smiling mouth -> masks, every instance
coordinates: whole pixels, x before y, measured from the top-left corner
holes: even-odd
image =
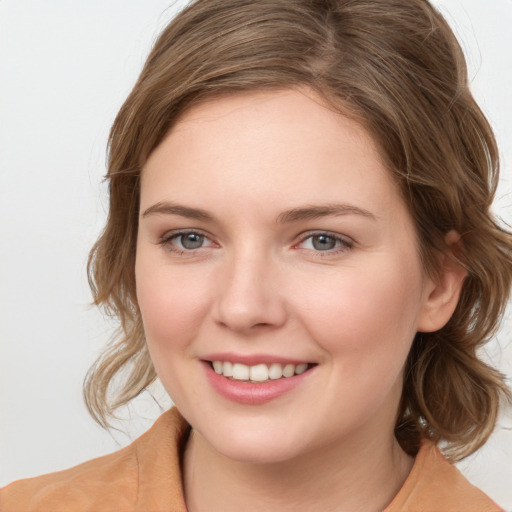
[[[267,364],[246,365],[241,363],[234,363],[227,361],[216,361],[209,362],[213,370],[219,375],[221,375],[231,380],[241,381],[255,383],[262,383],[274,380],[290,378],[303,373],[310,369],[315,365],[310,363],[288,364],[273,363]]]

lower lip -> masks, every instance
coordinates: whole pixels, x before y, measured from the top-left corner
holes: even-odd
[[[256,405],[262,404],[278,398],[297,387],[305,379],[307,379],[313,369],[312,368],[301,374],[290,377],[286,377],[274,380],[269,380],[260,383],[232,380],[216,373],[209,362],[204,362],[207,378],[214,389],[222,396],[227,399],[241,404]]]

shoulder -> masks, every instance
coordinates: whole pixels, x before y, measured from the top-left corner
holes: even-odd
[[[0,490],[0,512],[28,512],[57,511],[75,512],[88,510],[103,511],[120,511],[142,510],[146,502],[154,511],[153,505],[159,507],[159,492],[163,499],[169,500],[169,491],[176,487],[180,492],[177,501],[181,498],[181,486],[179,462],[179,450],[188,427],[175,408],[162,415],[151,429],[128,446],[114,453],[88,461],[70,469],[33,478],[17,481]],[[163,487],[167,491],[163,497]],[[151,487],[151,495],[147,491]]]
[[[385,512],[420,512],[431,511],[454,512],[501,512],[501,508],[479,489],[470,483],[458,469],[445,458],[435,444],[427,440],[423,440],[420,450],[417,455],[413,468],[400,491],[390,505],[386,508]]]
[[[0,511],[5,512],[47,510],[81,510],[85,503],[94,507],[94,501],[109,499],[105,492],[107,487],[122,499],[118,506],[124,507],[134,499],[134,492],[136,492],[137,470],[136,450],[133,444],[117,452],[86,462],[70,469],[37,477],[17,481],[7,486],[0,491]]]

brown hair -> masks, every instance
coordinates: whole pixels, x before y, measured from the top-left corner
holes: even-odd
[[[155,380],[156,375],[148,353],[135,291],[134,270],[139,200],[139,180],[142,166],[184,110],[204,100],[244,91],[307,87],[318,93],[336,110],[360,122],[374,138],[387,165],[399,185],[416,225],[421,255],[426,271],[435,275],[439,251],[445,250],[445,235],[452,229],[461,234],[464,249],[458,261],[468,271],[456,311],[446,326],[435,333],[417,333],[407,361],[402,399],[395,429],[397,438],[407,453],[415,454],[421,436],[445,442],[445,453],[455,461],[471,453],[486,441],[496,422],[500,396],[511,397],[501,374],[479,359],[476,351],[493,335],[503,315],[512,281],[512,235],[495,222],[489,210],[498,181],[498,153],[492,130],[470,93],[464,55],[445,19],[425,0],[194,0],[165,29],[156,42],[133,89],[116,117],[109,139],[110,208],[106,228],[89,255],[89,277],[96,303],[120,319],[120,334],[91,370],[85,384],[86,402],[92,414],[103,426],[116,408],[128,402]],[[119,389],[111,396],[113,378],[121,379]]]

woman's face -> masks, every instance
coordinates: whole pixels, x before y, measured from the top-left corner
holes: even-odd
[[[137,294],[151,357],[161,381],[184,416],[213,449],[235,460],[258,462],[282,461],[334,446],[392,436],[402,385],[403,367],[414,336],[426,319],[428,296],[434,286],[422,271],[413,223],[400,194],[368,134],[357,123],[327,109],[314,94],[286,91],[229,96],[197,106],[187,112],[153,153],[142,171],[141,210],[136,263]]]

